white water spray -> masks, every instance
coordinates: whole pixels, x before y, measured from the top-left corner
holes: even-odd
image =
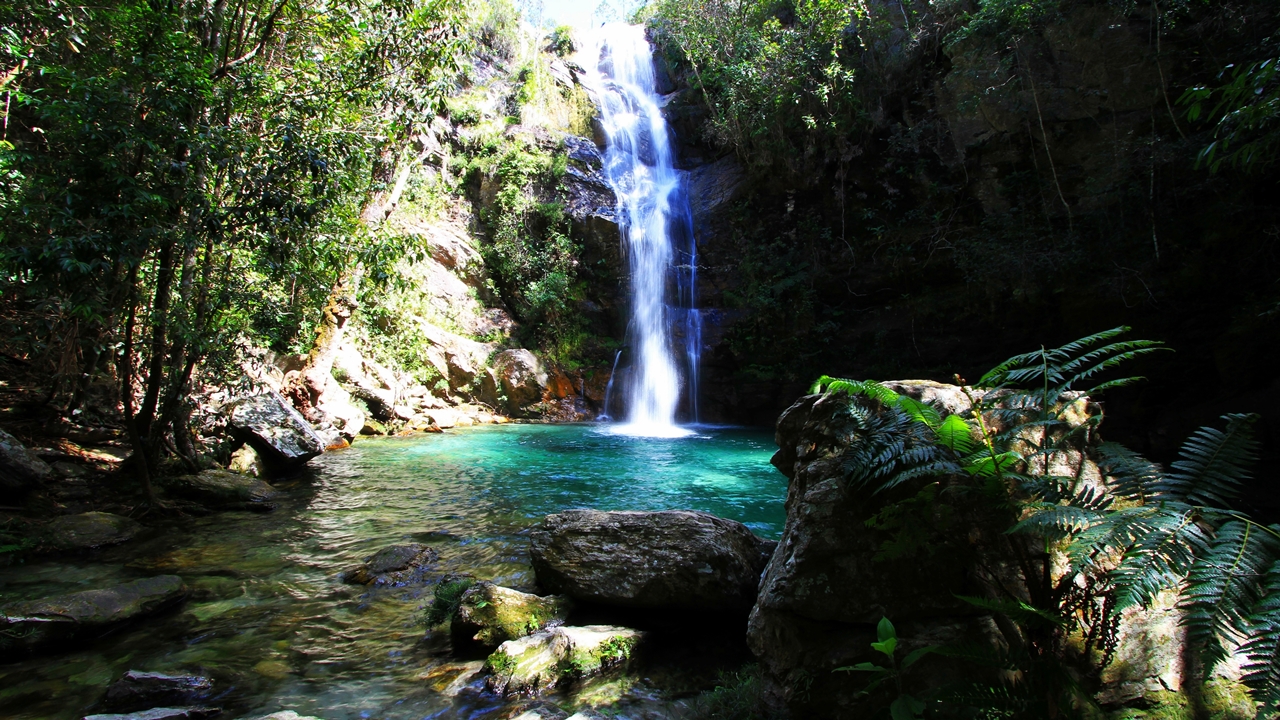
[[[697,421],[696,389],[702,319],[695,307],[696,259],[688,201],[674,165],[667,124],[660,111],[651,52],[642,27],[614,24],[598,28],[585,56],[589,80],[599,101],[606,140],[605,173],[618,199],[618,222],[630,272],[631,315],[627,340],[630,350],[630,371],[624,390],[627,423],[618,429],[627,434],[668,437],[690,434],[675,424],[683,390],[688,393],[687,407],[692,420]]]

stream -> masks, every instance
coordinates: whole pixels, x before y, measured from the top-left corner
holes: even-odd
[[[512,703],[481,691],[472,676],[480,664],[450,657],[446,631],[428,631],[420,621],[434,585],[379,589],[342,584],[337,575],[386,544],[416,540],[433,546],[442,557],[431,577],[459,571],[522,590],[535,590],[528,557],[528,530],[546,514],[577,507],[617,510],[697,509],[742,522],[764,538],[777,539],[783,527],[786,479],[767,462],[775,447],[767,430],[699,427],[689,438],[638,438],[610,433],[600,425],[506,425],[406,438],[371,439],[313,460],[307,477],[280,484],[285,493],[275,513],[226,512],[157,527],[141,539],[85,557],[39,560],[0,569],[0,593],[8,602],[94,588],[166,572],[182,576],[193,593],[181,608],[124,628],[86,648],[0,666],[0,716],[13,719],[78,718],[92,709],[110,682],[128,670],[209,674],[222,694],[209,703],[229,710],[223,717],[255,716],[287,709],[332,720],[351,718],[505,718]],[[671,697],[696,691],[687,671],[656,667],[641,678],[610,678],[551,699],[564,707],[603,706],[626,717],[654,717]]]

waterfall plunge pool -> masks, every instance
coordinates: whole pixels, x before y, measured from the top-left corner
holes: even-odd
[[[310,480],[282,485],[285,495],[274,513],[227,512],[160,527],[145,538],[83,558],[40,560],[0,569],[0,596],[9,601],[102,587],[160,573],[180,574],[193,593],[181,608],[125,628],[82,649],[0,666],[0,716],[17,719],[80,718],[102,695],[106,685],[129,669],[211,675],[224,695],[209,703],[227,708],[223,718],[252,717],[285,709],[332,720],[355,718],[505,718],[514,704],[460,685],[475,668],[449,656],[445,632],[428,633],[420,621],[434,586],[376,589],[342,584],[337,575],[388,543],[415,541],[433,546],[442,556],[433,576],[464,571],[503,585],[532,591],[527,531],[546,514],[577,507],[617,510],[695,509],[738,520],[766,539],[780,536],[787,480],[767,462],[774,448],[771,433],[756,429],[693,427],[691,436],[671,440],[612,434],[608,425],[508,425],[479,427],[438,435],[368,440],[313,460]],[[625,717],[659,711],[668,695],[691,682],[689,669],[673,666],[636,678],[604,680],[550,700],[564,706],[605,705]]]

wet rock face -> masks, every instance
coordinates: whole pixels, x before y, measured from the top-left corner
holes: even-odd
[[[575,600],[636,608],[746,611],[754,601],[761,574],[774,544],[755,536],[744,525],[701,512],[685,511],[643,512],[604,512],[592,510],[572,510],[547,516],[531,535],[531,557],[538,583],[549,591],[566,594]]]
[[[451,633],[456,648],[470,644],[494,648],[509,640],[520,638],[551,626],[563,624],[572,605],[567,598],[556,596],[543,597],[495,585],[488,582],[477,582],[462,594],[457,611],[451,621]]]
[[[91,639],[119,625],[166,609],[182,601],[188,593],[181,578],[171,575],[160,575],[108,588],[7,604],[0,607],[0,659],[17,658],[35,651],[67,647],[69,642]]]
[[[264,505],[279,494],[271,485],[255,477],[225,470],[209,469],[196,474],[164,479],[163,484],[167,492],[214,507],[228,508]]]
[[[298,468],[325,450],[325,442],[296,410],[276,392],[241,399],[229,404],[227,410],[229,431],[238,439],[251,445],[272,472],[287,472]]]
[[[7,493],[21,493],[55,476],[52,468],[11,435],[0,429],[0,489]]]
[[[210,696],[213,690],[213,681],[207,677],[192,675],[176,675],[130,670],[108,687],[104,702],[107,707],[118,711],[131,712],[150,708],[184,706],[192,705]]]
[[[540,401],[547,387],[548,375],[535,355],[527,349],[511,349],[499,353],[495,359],[493,366],[502,390],[506,396],[508,408],[513,411]]]
[[[93,549],[117,544],[128,541],[142,531],[143,527],[136,521],[126,517],[103,512],[89,512],[76,515],[58,517],[51,521],[39,534],[39,543],[43,549],[58,552],[64,552]]]
[[[435,550],[427,546],[415,543],[387,546],[368,557],[363,565],[345,572],[341,576],[346,583],[382,586],[400,586],[421,580],[426,568],[438,560],[438,555]]]
[[[522,638],[505,642],[489,657],[486,666],[492,674],[486,681],[486,688],[501,695],[535,694],[613,669],[625,666],[631,661],[636,647],[644,639],[644,633],[625,627],[593,625],[577,627],[567,626],[547,629]]]

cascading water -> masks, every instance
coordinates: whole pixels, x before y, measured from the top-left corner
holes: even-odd
[[[629,267],[631,316],[627,336],[631,361],[629,375],[623,389],[627,421],[620,431],[645,436],[679,436],[689,432],[675,425],[683,390],[686,394],[688,418],[697,421],[697,381],[702,318],[696,308],[696,254],[689,205],[680,174],[674,167],[667,123],[661,113],[651,52],[642,27],[614,24],[598,28],[586,56],[589,79],[599,102],[606,141],[605,174],[618,200],[618,223]]]

